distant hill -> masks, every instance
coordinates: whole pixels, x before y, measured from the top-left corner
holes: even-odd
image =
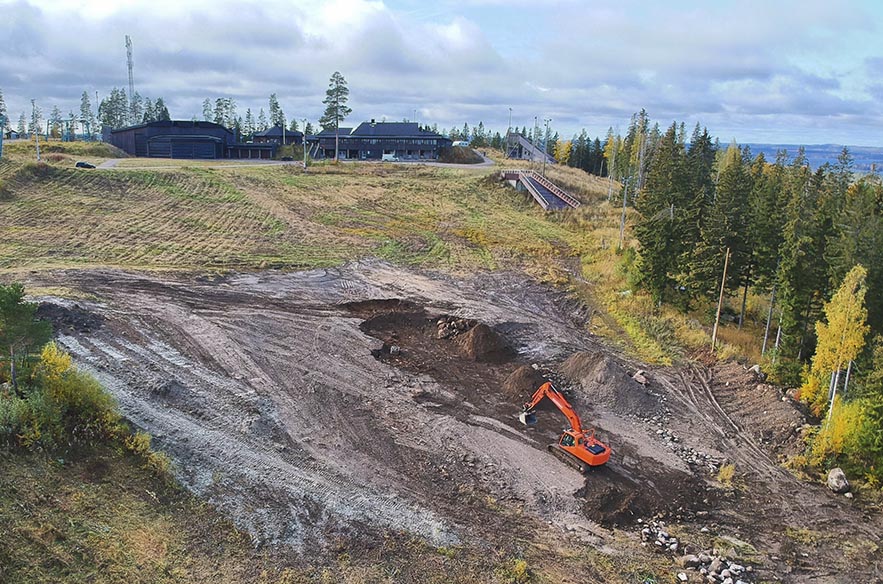
[[[871,172],[873,167],[878,171],[883,170],[883,147],[847,146],[854,161],[854,170],[861,173]],[[821,145],[808,145],[804,146],[806,157],[810,166],[815,170],[826,163],[835,164],[844,146],[833,144],[823,144]],[[778,151],[783,150],[787,152],[789,163],[796,154],[801,145],[787,144],[754,144],[748,143],[741,146],[748,146],[754,156],[762,152],[769,162],[774,160]]]

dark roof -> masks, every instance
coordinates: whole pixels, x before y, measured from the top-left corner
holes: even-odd
[[[232,130],[214,122],[185,120],[162,120],[119,128],[110,131],[113,133],[148,127],[156,127],[160,128],[164,127],[191,128],[213,129],[217,128],[225,130],[232,133]]]
[[[350,134],[355,137],[409,137],[432,138],[444,138],[440,135],[433,132],[420,129],[419,124],[415,122],[375,122],[363,122]]]
[[[314,136],[318,138],[321,137],[331,137],[335,136],[335,128],[329,129],[324,129]],[[348,135],[352,132],[353,128],[345,127],[340,127],[338,130],[340,136],[344,136]]]
[[[275,126],[264,131],[255,133],[254,136],[257,137],[277,137],[281,138],[283,135],[283,128],[279,126]],[[293,131],[286,129],[285,132],[286,137],[289,136],[301,136],[304,134],[299,131]]]

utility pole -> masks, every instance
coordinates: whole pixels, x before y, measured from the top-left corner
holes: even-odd
[[[619,251],[622,251],[624,248],[624,232],[626,216],[627,197],[629,182],[629,176],[625,180],[623,195],[623,202],[622,209],[620,230],[619,245]]]
[[[307,119],[303,117],[303,131],[304,129],[303,138],[303,163],[304,171],[306,174],[307,168],[307,135],[306,133]]]
[[[4,115],[0,115],[0,159],[2,159],[3,147],[3,140],[6,129],[6,125],[7,119]]]
[[[546,161],[548,157],[548,153],[547,148],[548,148],[549,130],[549,122],[552,120],[549,118],[544,119],[545,125],[545,131],[543,145],[543,165],[542,174],[545,178],[545,173]]]
[[[612,194],[613,170],[615,167],[615,162],[617,147],[616,149],[615,139],[614,137],[614,145],[612,159],[612,163],[608,165],[608,204],[612,198]]]
[[[716,351],[716,341],[722,307],[725,288],[726,277],[730,255],[730,250],[729,246],[726,250],[724,268],[721,282],[721,286],[714,327],[713,326],[712,345],[712,352]]]

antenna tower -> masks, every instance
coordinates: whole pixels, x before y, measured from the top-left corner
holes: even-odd
[[[133,63],[133,45],[130,36],[126,35],[125,37],[125,41],[127,52],[128,78],[129,86],[129,103],[131,104],[134,97],[134,86]]]

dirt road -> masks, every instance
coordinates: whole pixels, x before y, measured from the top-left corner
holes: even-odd
[[[153,435],[159,447],[171,455],[182,483],[232,517],[260,543],[284,543],[304,550],[333,536],[372,537],[391,529],[416,535],[436,545],[514,537],[528,528],[499,508],[513,509],[600,548],[618,540],[613,527],[624,529],[639,551],[635,521],[661,514],[681,524],[685,538],[731,537],[751,545],[758,580],[778,578],[793,582],[872,582],[878,579],[880,515],[796,479],[776,464],[776,453],[793,446],[802,420],[796,409],[736,364],[709,369],[699,365],[648,371],[646,388],[629,377],[641,365],[617,356],[585,331],[583,310],[558,293],[515,274],[480,274],[464,279],[413,272],[378,262],[364,262],[338,269],[291,273],[264,273],[212,278],[103,271],[67,271],[38,276],[41,284],[81,289],[99,300],[75,303],[56,299],[44,310],[55,322],[60,342],[116,395],[127,418]],[[544,408],[536,430],[518,425],[519,398],[500,391],[507,377],[517,366],[534,363],[571,389],[572,401],[615,451],[609,466],[585,477],[548,454],[545,448],[565,423],[559,413]],[[439,321],[449,318],[490,325],[515,351],[486,363],[465,357],[461,336],[442,337]],[[713,479],[719,466],[733,462],[738,478],[736,488],[721,488]],[[571,380],[560,377],[563,361],[578,351],[588,357],[570,362]],[[826,534],[796,542],[793,533]],[[845,555],[843,541],[858,553]]]

